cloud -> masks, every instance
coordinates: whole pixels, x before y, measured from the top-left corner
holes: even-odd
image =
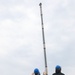
[[[0,62],[1,60],[0,65],[1,75],[8,75],[12,74],[17,75],[31,74],[32,73],[34,68],[37,67],[40,69],[41,73],[44,71],[44,57],[42,41],[42,34],[40,16],[40,12],[39,5],[40,1],[38,0],[36,3],[36,0],[32,1],[20,0],[0,0]],[[74,62],[74,57],[75,50],[74,52],[75,47],[74,46],[75,42],[74,38],[75,38],[74,34],[75,32],[75,28],[74,24],[75,24],[74,20],[75,20],[74,0],[59,0],[45,1],[41,0],[41,1],[43,4],[43,14],[44,20],[45,34],[46,44],[47,54],[48,66],[49,74],[52,74],[54,71],[54,67],[58,64],[62,66],[63,72],[67,74],[71,74],[70,70],[74,72],[74,67],[75,69]]]

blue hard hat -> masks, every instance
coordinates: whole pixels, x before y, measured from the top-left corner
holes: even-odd
[[[54,68],[58,69],[61,69],[61,66],[58,65]]]
[[[38,74],[39,73],[39,69],[37,68],[36,68],[33,70],[35,71],[33,72]]]

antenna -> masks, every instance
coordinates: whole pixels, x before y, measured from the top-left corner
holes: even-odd
[[[45,69],[46,75],[48,75],[47,64],[46,51],[45,40],[44,27],[43,18],[42,7],[42,3],[39,4],[40,8],[40,11],[41,19],[42,31],[43,43],[44,54],[45,64]]]

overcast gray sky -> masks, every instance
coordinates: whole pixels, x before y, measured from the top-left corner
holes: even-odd
[[[42,37],[42,33],[40,17],[40,12],[39,3],[42,2],[43,6],[43,15],[44,19],[45,35],[46,45],[47,53],[48,71],[49,75],[51,75],[54,71],[55,66],[58,65],[62,66],[62,72],[66,74],[67,75],[74,75],[75,73],[75,0],[0,0],[0,75],[31,75],[31,74],[36,67],[40,69],[41,74],[43,73],[45,69],[44,66],[44,57],[43,52]]]

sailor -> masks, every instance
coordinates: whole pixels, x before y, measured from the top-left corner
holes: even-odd
[[[34,71],[35,72],[31,74],[33,75],[40,75],[39,69],[37,68],[35,68]]]
[[[65,74],[61,72],[61,66],[57,65],[55,68],[55,73],[51,74],[54,75],[65,75]]]

